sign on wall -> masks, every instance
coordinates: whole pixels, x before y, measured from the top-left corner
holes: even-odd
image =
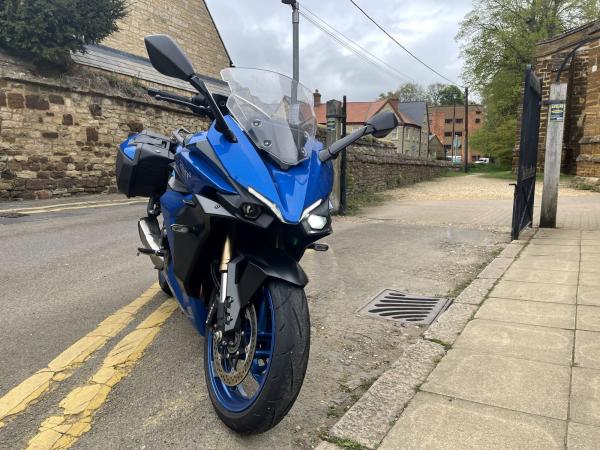
[[[564,121],[565,109],[565,104],[563,103],[558,103],[554,104],[550,104],[550,121]]]

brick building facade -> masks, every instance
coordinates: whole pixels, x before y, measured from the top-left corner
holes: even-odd
[[[452,106],[429,106],[430,128],[432,133],[435,134],[442,143],[447,156],[451,156],[452,152],[453,132],[459,143],[459,148],[455,149],[455,156],[460,156],[464,162],[464,152],[465,109],[464,105],[456,105],[456,107]],[[482,105],[470,105],[468,115],[468,129],[470,134],[482,127],[484,123],[484,110]],[[469,158],[471,162],[477,161],[481,156],[486,156],[485,149],[474,148],[470,144],[469,151]]]
[[[536,57],[534,69],[537,76],[541,79],[543,96],[542,101],[539,138],[538,167],[543,171],[549,105],[545,102],[549,99],[550,84],[555,82],[560,66],[565,63],[559,80],[568,84],[561,171],[587,177],[600,177],[600,19],[538,43],[535,53]],[[574,49],[573,57],[569,58]],[[515,153],[515,160],[519,157]]]
[[[121,31],[105,40],[101,45],[88,47],[87,53],[72,55],[76,65],[71,72],[56,78],[43,77],[29,68],[26,61],[16,59],[0,52],[0,200],[40,199],[88,193],[114,192],[116,188],[114,172],[117,147],[129,134],[148,128],[168,135],[174,129],[183,126],[191,130],[206,129],[209,122],[168,103],[158,102],[146,95],[146,88],[151,87],[189,95],[194,90],[187,83],[163,76],[153,69],[146,58],[143,39],[146,34],[165,33],[174,37],[189,54],[197,70],[213,92],[227,89],[223,82],[217,79],[220,70],[232,64],[203,1],[171,0],[132,0],[129,15],[120,25]]]

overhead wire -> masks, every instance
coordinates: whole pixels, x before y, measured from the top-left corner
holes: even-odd
[[[412,81],[416,83],[415,79],[409,75],[397,69],[382,59],[378,57],[343,33],[336,29],[312,11],[303,5],[301,5],[300,12],[303,16],[305,18],[324,32],[337,41],[341,40],[345,40],[346,44],[340,44],[352,51],[356,54],[356,51],[360,51],[368,58],[375,61],[367,61],[380,67],[382,65],[397,77]],[[309,17],[302,12],[305,11],[313,17]],[[349,49],[350,45],[355,48],[355,50]],[[316,21],[320,22],[320,26],[314,22]],[[324,30],[326,27],[329,31]]]
[[[362,8],[353,0],[349,0],[357,9],[373,23],[384,33],[396,44],[413,58],[421,64],[440,77],[445,80],[456,86],[463,87],[461,84],[445,76],[428,64],[421,59],[415,54],[407,48],[394,37],[377,22]]]

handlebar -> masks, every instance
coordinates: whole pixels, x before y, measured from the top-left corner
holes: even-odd
[[[175,100],[181,102],[191,103],[191,99],[190,98],[181,96],[167,92],[162,91],[155,89],[149,88],[148,91],[148,95],[155,98],[159,96],[164,98],[166,99],[170,99]]]

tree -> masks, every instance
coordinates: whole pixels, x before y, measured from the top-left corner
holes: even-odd
[[[407,82],[401,85],[396,91],[390,92],[386,94],[380,94],[379,97],[381,99],[390,98],[394,98],[400,100],[401,102],[416,101],[422,101],[425,97],[425,91],[422,85],[417,83]]]
[[[512,150],[516,133],[516,120],[520,98],[520,87],[523,79],[525,66],[534,63],[534,52],[536,43],[580,24],[600,17],[600,2],[596,0],[476,0],[472,11],[466,15],[461,23],[457,39],[461,44],[461,53],[465,61],[465,69],[463,78],[469,86],[483,98],[486,109],[485,131],[481,131],[482,135],[498,139],[505,147],[495,149],[503,154]]]
[[[403,84],[395,91],[386,93],[379,94],[379,99],[391,98],[398,99],[403,102],[416,101],[426,101],[429,105],[438,106],[453,105],[455,101],[458,104],[464,104],[464,97],[462,91],[457,87],[453,85],[449,85],[438,83],[434,83],[424,87],[418,83],[407,82]]]
[[[464,95],[461,89],[454,85],[442,85],[441,89],[437,92],[437,101],[434,105],[443,106],[447,106],[455,104],[460,105],[464,105]]]
[[[125,0],[0,0],[0,47],[20,56],[31,58],[35,64],[48,63],[53,65],[64,66],[69,63],[69,52],[83,51],[85,45],[96,44],[118,29],[116,22],[126,16]]]

